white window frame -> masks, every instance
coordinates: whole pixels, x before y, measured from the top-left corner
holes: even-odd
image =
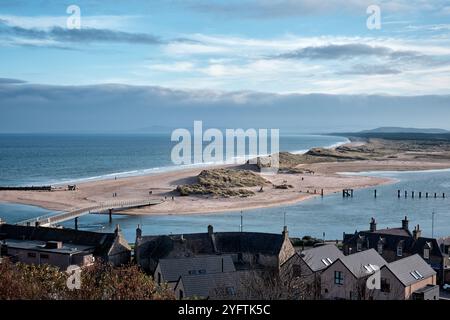
[[[398,257],[402,257],[403,255],[403,247],[400,245],[397,246],[397,251],[396,253]]]

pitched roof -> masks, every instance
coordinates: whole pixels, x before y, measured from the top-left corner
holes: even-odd
[[[30,240],[43,241],[60,241],[66,244],[70,244],[91,247],[95,247],[94,252],[95,255],[102,256],[106,255],[114,242],[116,237],[114,233],[101,233],[86,231],[82,231],[71,229],[66,229],[42,227],[25,226],[6,224],[0,224],[0,239]]]
[[[420,237],[418,239],[414,239],[414,237],[395,234],[371,232],[369,231],[362,231],[352,234],[344,234],[343,244],[355,244],[360,238],[364,246],[369,240],[369,248],[377,248],[377,245],[381,238],[383,242],[383,248],[386,249],[387,248],[393,251],[395,251],[399,243],[403,240],[403,251],[414,254],[417,253],[422,253],[424,247],[428,242],[431,246],[430,255],[442,257],[442,253],[436,240],[432,238]]]
[[[414,283],[422,280],[431,276],[435,275],[437,273],[417,254],[404,258],[388,264],[385,267],[389,269],[399,280],[404,286],[408,286]]]
[[[231,252],[246,252],[253,253],[270,254],[274,255],[280,252],[285,237],[281,234],[262,233],[252,232],[220,232],[218,233],[214,233],[215,242],[217,250],[224,253]]]
[[[281,234],[260,233],[250,232],[218,232],[213,234],[213,238],[207,233],[182,234],[155,236],[147,236],[141,237],[138,241],[141,256],[146,256],[157,260],[168,256],[177,245],[185,248],[195,254],[200,254],[233,253],[241,252],[246,253],[279,254],[285,237]]]
[[[403,228],[384,228],[386,229],[381,229],[373,231],[372,233],[376,234],[385,235],[393,235],[409,237],[412,236],[412,235],[409,230],[407,230]],[[365,232],[369,232],[371,231],[367,231]]]
[[[328,244],[305,250],[300,253],[300,256],[309,267],[314,272],[321,270],[329,266],[333,262],[339,258],[343,258],[344,256],[342,252],[333,244]]]
[[[387,262],[373,249],[363,251],[349,255],[338,259],[344,264],[355,277],[360,278],[364,276],[368,275],[374,272],[373,266],[377,267],[378,269],[387,264]]]
[[[179,277],[185,275],[192,275],[204,273],[207,274],[227,272],[235,271],[235,267],[232,260],[231,256],[223,255],[216,255],[212,256],[203,256],[184,258],[160,259],[159,262],[161,272],[165,281],[170,282],[178,281]]]
[[[238,294],[242,284],[242,278],[246,273],[242,271],[196,275],[187,275],[181,276],[177,288],[182,282],[184,290],[184,297],[190,297],[207,298],[211,296],[219,296],[219,298],[230,298]]]

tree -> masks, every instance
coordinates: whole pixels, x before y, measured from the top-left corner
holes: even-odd
[[[108,264],[97,262],[91,266],[83,268],[81,272],[81,288],[70,290],[67,286],[68,274],[55,267],[47,265],[30,265],[18,263],[14,264],[4,258],[0,264],[0,300],[21,300],[26,299],[37,300],[50,299],[61,300],[70,299],[93,300],[143,300],[166,299],[174,299],[173,291],[166,286],[160,286],[155,283],[152,278],[144,273],[135,265],[128,265],[116,268]]]

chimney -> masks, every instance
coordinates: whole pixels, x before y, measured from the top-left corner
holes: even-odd
[[[210,238],[213,234],[213,226],[212,225],[208,225],[208,234]]]
[[[414,228],[413,235],[414,240],[418,240],[421,236],[421,233],[420,226],[418,225]]]
[[[121,231],[120,226],[121,225],[117,224],[115,229],[114,232],[117,237]]]
[[[140,224],[137,225],[136,234],[136,238],[141,238],[142,236],[142,229],[140,228]]]
[[[287,226],[285,226],[284,225],[282,234],[285,239],[288,239],[289,238],[289,234]]]
[[[370,224],[370,232],[375,232],[376,230],[376,222],[374,218],[372,216]]]
[[[406,215],[403,221],[402,219],[402,229],[407,230],[409,230],[409,222],[407,217]]]

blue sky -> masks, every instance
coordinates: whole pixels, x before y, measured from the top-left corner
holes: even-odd
[[[450,128],[450,0],[323,0],[168,0],[164,1],[114,0],[0,0],[0,132],[145,132],[163,128],[191,127],[194,120],[203,120],[205,125],[223,128],[278,128],[293,132],[324,132],[368,129],[379,126],[434,127]],[[67,29],[67,7],[77,5],[81,11],[81,29]],[[381,14],[381,29],[367,28],[367,7],[377,4]]]
[[[84,0],[58,1],[54,0],[18,1],[0,0],[0,77],[5,84],[11,78],[34,84],[65,85],[86,85],[110,83],[167,87],[172,89],[234,91],[259,91],[277,93],[379,94],[404,95],[449,94],[450,84],[450,1],[396,0],[392,1],[338,0],[319,1],[311,0],[269,0],[225,1],[185,0],[157,1],[120,0],[108,1]],[[369,30],[366,25],[368,5],[377,4],[381,10],[381,30]],[[81,10],[81,30],[68,30],[66,26],[68,5],[78,5]]]

